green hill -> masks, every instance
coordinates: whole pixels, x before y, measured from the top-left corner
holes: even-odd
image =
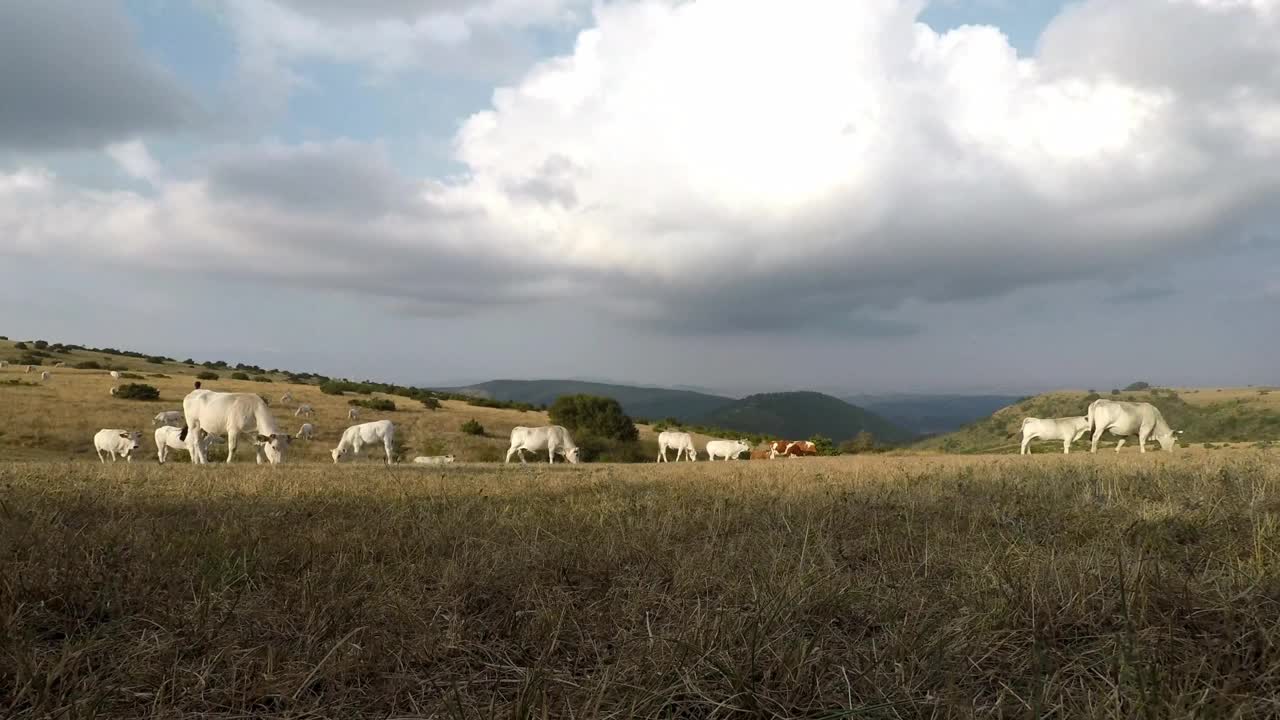
[[[1011,395],[905,394],[885,395],[858,395],[841,398],[849,403],[871,411],[897,425],[920,435],[932,435],[955,431],[970,423],[986,418],[996,411],[1018,401],[1021,396]]]
[[[691,391],[641,387],[571,380],[496,380],[465,387],[442,389],[451,392],[504,401],[529,403],[536,405],[549,405],[562,395],[587,394],[615,398],[632,418],[658,419],[672,417],[685,422],[696,422],[714,410],[734,402],[732,398]]]
[[[831,396],[815,392],[806,391],[760,394],[751,396],[716,409],[699,420],[704,424],[728,429],[755,432],[790,439],[804,439],[819,434],[838,442],[852,438],[860,432],[868,431],[881,441],[896,443],[913,439],[913,434],[875,414]]]
[[[1048,418],[1085,415],[1089,402],[1099,397],[1137,402],[1149,402],[1156,406],[1173,429],[1182,431],[1181,443],[1280,442],[1280,406],[1270,398],[1269,390],[1257,390],[1245,395],[1231,393],[1221,399],[1214,397],[1222,392],[1205,390],[1177,391],[1157,388],[1149,391],[1101,395],[1075,391],[1052,392],[1029,398],[995,412],[991,417],[975,422],[955,432],[925,440],[915,446],[920,449],[964,453],[1018,452],[1020,443],[1020,428],[1024,417]],[[1061,448],[1059,441],[1035,445],[1035,450]],[[1107,447],[1114,447],[1116,438],[1107,434],[1103,441]]]

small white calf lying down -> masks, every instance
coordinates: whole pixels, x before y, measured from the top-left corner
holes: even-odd
[[[379,420],[348,427],[344,432],[337,447],[330,452],[334,463],[338,463],[341,457],[351,454],[357,457],[365,446],[380,443],[384,446],[387,464],[391,464],[393,460],[393,449],[395,430],[393,423],[388,420]]]
[[[299,405],[295,411],[295,417],[303,416],[308,417],[312,416],[314,413],[312,406],[304,403]]]
[[[659,434],[659,451],[658,462],[668,462],[666,454],[668,449],[675,449],[677,453],[676,458],[677,463],[684,454],[689,461],[696,461],[697,451],[691,434],[686,432],[670,431],[664,431]]]
[[[454,456],[452,454],[444,456],[418,456],[413,459],[413,463],[418,464],[426,464],[431,465],[453,463],[455,460]]]
[[[580,463],[580,451],[565,427],[557,426],[525,427],[518,426],[512,429],[510,437],[510,446],[504,462],[509,463],[512,455],[518,453],[522,463],[527,463],[524,453],[545,450],[549,451],[549,463],[553,465],[556,454],[561,454],[572,464]]]
[[[295,437],[298,439],[312,440],[315,430],[314,424],[309,423],[303,423]]]
[[[65,366],[65,362],[61,361],[59,361],[52,364],[52,367],[57,368],[63,367]]]
[[[359,418],[360,413],[358,409],[354,407],[349,409],[348,416],[350,420],[355,420]]]
[[[1069,454],[1070,446],[1088,431],[1089,425],[1087,416],[1044,419],[1028,417],[1023,420],[1021,430],[1022,437],[1020,454],[1031,454],[1030,444],[1032,440],[1038,439],[1045,440],[1062,440],[1064,454]]]
[[[188,444],[182,437],[182,428],[170,426],[162,426],[155,430],[154,438],[157,449],[157,456],[160,464],[164,464],[168,458],[170,452],[177,450],[189,450]],[[207,456],[209,448],[212,444],[226,442],[220,437],[201,430],[201,451]]]
[[[179,428],[182,426],[184,419],[182,411],[175,411],[163,411],[157,414],[153,419],[153,426],[168,425]]]
[[[726,461],[731,460],[737,460],[739,455],[744,452],[748,452],[752,449],[750,445],[740,440],[715,440],[707,442],[706,451],[711,461],[723,456]]]
[[[1181,431],[1173,432],[1158,409],[1150,403],[1144,403],[1098,399],[1091,403],[1086,414],[1092,432],[1091,452],[1095,452],[1105,431],[1120,437],[1116,447],[1118,453],[1129,436],[1138,435],[1141,450],[1144,454],[1147,440],[1153,438],[1161,444],[1163,450],[1170,452],[1176,447],[1176,440]]]
[[[95,434],[94,439],[95,450],[101,462],[105,464],[104,452],[109,454],[115,463],[117,454],[125,458],[127,462],[131,462],[133,453],[141,448],[140,441],[142,432],[119,429],[102,429]]]
[[[208,462],[205,453],[195,441],[201,430],[226,437],[228,448],[227,463],[232,462],[239,439],[242,435],[252,435],[257,451],[257,463],[262,464],[264,460],[272,464],[283,463],[290,436],[280,431],[273,416],[262,398],[253,393],[228,393],[196,388],[184,397],[183,404],[185,423],[181,437],[187,444],[193,463],[202,464]]]
[[[41,381],[48,381],[52,375],[48,371],[41,371]]]

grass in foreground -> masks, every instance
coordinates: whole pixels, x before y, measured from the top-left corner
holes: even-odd
[[[1223,456],[972,458],[872,458],[632,467],[460,467],[428,471],[360,466],[227,467],[0,464],[0,717],[827,717],[962,717],[1273,716],[1280,711],[1280,470],[1260,453]]]

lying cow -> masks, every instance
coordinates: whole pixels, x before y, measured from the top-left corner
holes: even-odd
[[[182,411],[172,410],[174,411],[163,411],[154,416],[152,424],[156,427],[166,425],[181,428],[184,419]]]
[[[1022,437],[1020,454],[1031,454],[1030,443],[1034,440],[1062,440],[1064,454],[1069,454],[1070,446],[1089,430],[1089,422],[1087,416],[1044,419],[1028,417],[1023,420],[1021,428]]]
[[[331,454],[334,463],[338,463],[340,459],[348,454],[358,456],[365,446],[380,444],[384,447],[387,464],[393,464],[393,449],[395,434],[394,424],[388,420],[379,420],[348,427],[344,432],[337,447],[332,450]]]
[[[686,432],[670,431],[663,431],[658,436],[659,449],[658,462],[668,462],[666,454],[668,449],[676,449],[676,463],[680,460],[683,454],[690,461],[696,461],[697,452],[692,435]]]
[[[518,453],[522,463],[526,463],[525,452],[538,452],[546,449],[549,454],[549,463],[553,465],[556,454],[562,454],[568,462],[575,464],[580,462],[580,451],[565,427],[557,426],[525,427],[516,427],[512,429],[510,437],[510,446],[504,462],[509,463],[512,455]]]
[[[1176,444],[1176,436],[1181,433],[1172,431],[1157,407],[1149,403],[1097,399],[1090,404],[1086,415],[1092,434],[1091,452],[1096,453],[1099,442],[1105,432],[1120,437],[1116,447],[1118,453],[1128,436],[1138,435],[1140,451],[1144,453],[1147,440],[1153,438],[1158,441],[1164,450],[1171,452]]]
[[[713,461],[719,457],[723,457],[725,461],[732,460],[737,460],[740,454],[750,452],[751,446],[740,440],[714,440],[708,442],[705,449],[709,456],[709,459]]]
[[[444,456],[418,456],[413,459],[413,463],[431,465],[453,463],[455,460],[454,456],[452,454]]]
[[[804,456],[812,456],[818,454],[816,445],[809,441],[781,440],[783,441],[775,441],[770,444],[768,449],[771,455],[771,459],[781,456],[793,457]]]
[[[140,441],[142,432],[119,429],[101,429],[94,437],[95,450],[101,462],[105,464],[104,452],[109,454],[115,463],[117,454],[125,458],[127,462],[131,462],[133,453],[141,448]]]
[[[164,464],[168,458],[171,451],[180,450],[189,450],[188,446],[182,436],[182,428],[166,425],[156,429],[154,433],[154,439],[157,449],[157,456],[160,464]],[[201,450],[207,456],[211,444],[224,442],[221,437],[201,431]]]
[[[271,464],[283,463],[290,438],[289,434],[281,432],[265,401],[254,393],[228,393],[196,388],[185,396],[183,402],[185,424],[181,437],[187,444],[194,464],[207,463],[207,458],[199,443],[195,442],[201,430],[226,437],[228,448],[227,463],[232,462],[241,435],[252,435],[257,451],[257,463],[262,464],[264,459]]]

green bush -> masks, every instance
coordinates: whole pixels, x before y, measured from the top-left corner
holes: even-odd
[[[19,350],[26,350],[28,347],[26,343],[22,342],[16,342],[13,347]]]
[[[163,364],[167,362],[167,358],[160,356],[149,356],[145,359],[150,363],[155,364]]]
[[[150,385],[138,383],[131,383],[119,386],[114,397],[122,399],[150,401],[159,399],[160,394],[157,388]]]
[[[100,370],[104,368],[96,361],[80,361],[72,366],[77,369],[94,370]]]
[[[1123,389],[1127,391],[1140,391],[1150,389],[1151,385],[1147,382],[1143,381],[1138,381],[1130,384]]]
[[[246,381],[250,380],[250,376],[244,372],[237,371],[230,374],[230,379],[235,380]]]
[[[582,462],[633,463],[643,463],[652,462],[657,453],[657,444],[653,442],[625,441],[614,440],[587,433],[574,438],[579,451]]]
[[[202,371],[196,375],[197,379],[204,380],[218,380],[220,376],[216,373],[211,371],[206,370]]]
[[[635,442],[640,434],[631,419],[624,412],[616,399],[582,394],[560,396],[556,400],[549,411],[551,421],[568,429],[575,434],[587,434],[624,442]]]
[[[41,350],[48,349],[49,343],[43,340],[37,340],[33,343],[35,348]]]
[[[347,401],[349,405],[362,407],[376,411],[393,412],[398,409],[394,402],[388,399],[376,398],[361,399],[354,398]]]
[[[1116,396],[1120,395],[1120,390],[1118,389],[1114,389],[1114,388],[1109,391],[1112,396]]]
[[[252,381],[262,383],[272,383],[273,381],[270,377],[263,375],[256,375],[251,378]]]
[[[153,373],[147,377],[162,379],[169,379],[171,376],[161,373]]]
[[[15,363],[21,365],[26,365],[39,366],[43,363],[42,359],[29,354],[27,354],[19,357]]]
[[[485,427],[474,419],[471,419],[461,424],[460,431],[465,434],[477,436],[485,436],[486,434]]]
[[[130,372],[120,372],[120,379],[143,379],[143,376],[141,374]]]
[[[420,401],[427,410],[436,410],[441,408],[441,403],[435,397],[423,397]]]

